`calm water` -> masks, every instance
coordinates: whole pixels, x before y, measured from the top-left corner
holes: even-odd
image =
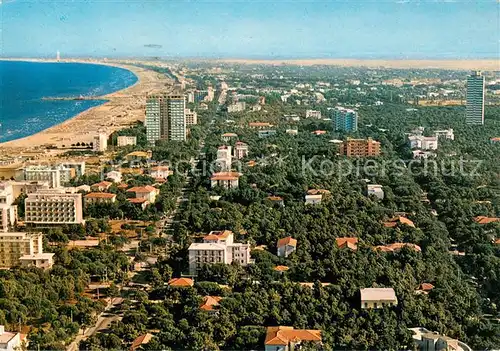
[[[132,72],[119,68],[100,65],[69,63],[43,63],[0,61],[0,143],[28,136],[58,124],[90,108],[104,103],[104,100],[66,101],[53,101],[41,100],[45,97],[63,97],[96,96],[104,95],[128,87],[136,82],[137,78]]]

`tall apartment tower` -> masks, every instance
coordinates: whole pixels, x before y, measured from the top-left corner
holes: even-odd
[[[466,107],[466,123],[469,125],[484,125],[484,100],[485,78],[480,71],[473,71],[471,75],[467,77]]]
[[[357,112],[351,109],[340,107],[336,107],[334,110],[334,127],[336,131],[352,132],[356,132],[358,129],[358,116]]]
[[[186,141],[186,115],[185,111],[186,101],[184,94],[180,93],[175,93],[168,95],[151,95],[147,97],[146,106],[146,117],[145,121],[147,141],[152,145],[158,140],[167,140]]]

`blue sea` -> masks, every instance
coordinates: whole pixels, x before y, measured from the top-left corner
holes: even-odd
[[[102,65],[71,63],[43,63],[12,61],[0,61],[0,143],[31,135],[58,124],[92,107],[105,103],[105,100],[66,101],[62,100],[43,100],[44,97],[57,97],[102,96],[125,88],[135,83],[138,78],[131,72],[124,69]]]

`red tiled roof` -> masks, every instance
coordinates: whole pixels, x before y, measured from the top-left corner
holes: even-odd
[[[151,171],[169,171],[169,167],[167,166],[155,166],[157,167],[153,167],[152,166]]]
[[[390,228],[395,227],[398,223],[407,225],[411,227],[415,227],[414,223],[410,220],[408,218],[401,216],[397,216],[399,217],[395,217],[384,223],[384,226]]]
[[[183,287],[192,286],[194,285],[194,281],[192,279],[188,278],[173,278],[169,280],[168,285],[171,286]]]
[[[339,248],[344,248],[346,247],[356,251],[357,248],[358,238],[344,237],[340,237],[342,238],[336,238],[336,243]]]
[[[218,173],[214,173],[211,178],[211,180],[235,180],[239,179],[240,175],[240,173],[236,172],[220,172]]]
[[[267,199],[271,201],[282,201],[283,199],[282,197],[276,196],[268,196]]]
[[[474,221],[479,224],[488,224],[498,222],[500,222],[500,218],[483,216],[478,216],[474,218]]]
[[[269,127],[273,125],[267,122],[250,122],[249,125],[251,127],[258,127],[262,126],[262,127],[266,126]]]
[[[130,351],[133,351],[140,347],[142,345],[149,343],[153,336],[152,334],[148,333],[141,335],[134,340],[130,348]]]
[[[127,192],[140,193],[147,193],[156,192],[157,190],[157,189],[149,185],[141,187],[134,187],[130,189],[127,190]]]
[[[289,269],[289,267],[287,266],[279,265],[275,267],[274,266],[274,270],[279,272],[288,271]]]
[[[309,189],[307,192],[308,195],[312,195],[325,194],[330,194],[332,193],[328,190],[324,189]]]
[[[433,289],[434,287],[435,286],[429,283],[423,283],[419,286],[419,290],[425,291],[429,291]]]
[[[116,195],[111,193],[96,192],[92,192],[84,196],[84,198],[96,198],[111,199],[116,197]]]
[[[321,342],[321,330],[315,330],[295,329],[292,327],[279,326],[277,327],[268,327],[265,341],[265,345],[288,346],[291,341],[295,342],[306,341],[314,341]]]
[[[207,311],[209,311],[214,310],[214,306],[218,306],[220,301],[222,300],[222,297],[216,296],[205,296],[203,300],[203,304],[201,306],[200,304],[200,309]]]
[[[278,248],[286,245],[295,246],[297,245],[297,240],[293,238],[290,236],[283,238],[278,240],[277,246]]]
[[[148,199],[138,198],[131,198],[127,200],[130,201],[128,202],[135,204],[141,204],[149,201],[146,200]]]
[[[108,188],[112,185],[112,183],[107,181],[104,181],[91,185],[91,187],[102,187],[107,189]]]
[[[318,135],[322,135],[328,133],[324,130],[315,130],[317,131],[313,131],[312,134]]]
[[[205,240],[213,240],[226,239],[231,233],[232,235],[232,231],[226,230],[222,230],[224,231],[211,231],[209,234],[202,238]]]
[[[375,249],[381,251],[387,252],[391,252],[398,251],[404,247],[408,247],[413,249],[418,252],[421,252],[421,248],[418,245],[410,243],[392,243],[392,244],[376,246]]]

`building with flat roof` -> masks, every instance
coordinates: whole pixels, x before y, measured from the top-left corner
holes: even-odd
[[[192,125],[196,125],[197,123],[197,112],[193,111],[190,109],[186,109],[185,112],[186,120],[186,124],[187,126]]]
[[[39,268],[47,269],[52,267],[54,253],[43,253],[43,237],[42,233],[31,233],[11,232],[9,233],[0,233],[0,268],[9,268],[22,265],[23,266],[35,266]]]
[[[213,231],[204,237],[202,243],[195,243],[191,244],[188,250],[189,252],[189,271],[190,275],[196,275],[202,264],[208,264],[219,263],[230,264],[237,261],[240,265],[245,266],[253,262],[250,257],[250,244],[238,243],[234,243],[234,235],[231,231],[225,230],[223,231]]]
[[[104,133],[101,132],[94,136],[93,141],[93,151],[96,152],[104,152],[107,150],[107,146],[108,134]]]
[[[322,115],[321,116],[321,111],[311,110],[307,110],[306,113],[305,117],[308,118],[312,118],[321,119]]]
[[[17,206],[13,204],[15,199],[13,195],[13,188],[11,184],[6,182],[0,182],[0,232],[6,232],[16,224],[17,218]]]
[[[418,351],[472,351],[472,349],[466,344],[456,339],[447,336],[441,335],[435,332],[432,332],[425,328],[421,327],[416,327],[412,328],[407,328],[413,332],[413,339],[417,347]]]
[[[248,149],[248,144],[239,141],[235,143],[234,150],[234,155],[236,159],[240,159],[244,158],[248,156],[248,152],[249,148]]]
[[[416,149],[415,148],[423,150],[437,150],[438,148],[438,136],[428,137],[423,136],[419,135],[410,135],[408,138],[409,144],[412,149]]]
[[[374,157],[380,155],[380,142],[374,140],[370,138],[366,139],[355,139],[347,138],[347,140],[342,142],[340,146],[340,155],[351,157]]]
[[[180,93],[170,93],[172,94],[149,95],[146,100],[146,116],[145,121],[147,141],[152,144],[159,140],[186,141],[186,99],[184,94]]]
[[[41,190],[36,193],[29,194],[25,201],[25,223],[34,226],[73,224],[84,224],[82,209],[82,194],[78,193],[68,193],[64,189],[57,189]]]
[[[118,136],[117,139],[117,146],[119,147],[132,146],[137,144],[137,137],[135,136]]]
[[[473,71],[471,75],[467,77],[466,105],[466,123],[469,125],[484,125],[484,115],[485,77],[481,75],[481,71]]]
[[[375,309],[382,308],[386,306],[392,307],[397,305],[398,301],[395,293],[393,288],[366,288],[360,289],[361,299],[361,309]]]
[[[352,132],[356,132],[358,129],[358,113],[354,110],[342,107],[336,107],[333,111],[333,117],[334,129],[337,131]]]
[[[73,178],[77,175],[76,173],[76,169],[72,168],[67,168],[61,165],[56,166],[44,165],[32,165],[24,168],[24,180],[30,182],[47,182],[50,188],[58,188],[66,184]]]

